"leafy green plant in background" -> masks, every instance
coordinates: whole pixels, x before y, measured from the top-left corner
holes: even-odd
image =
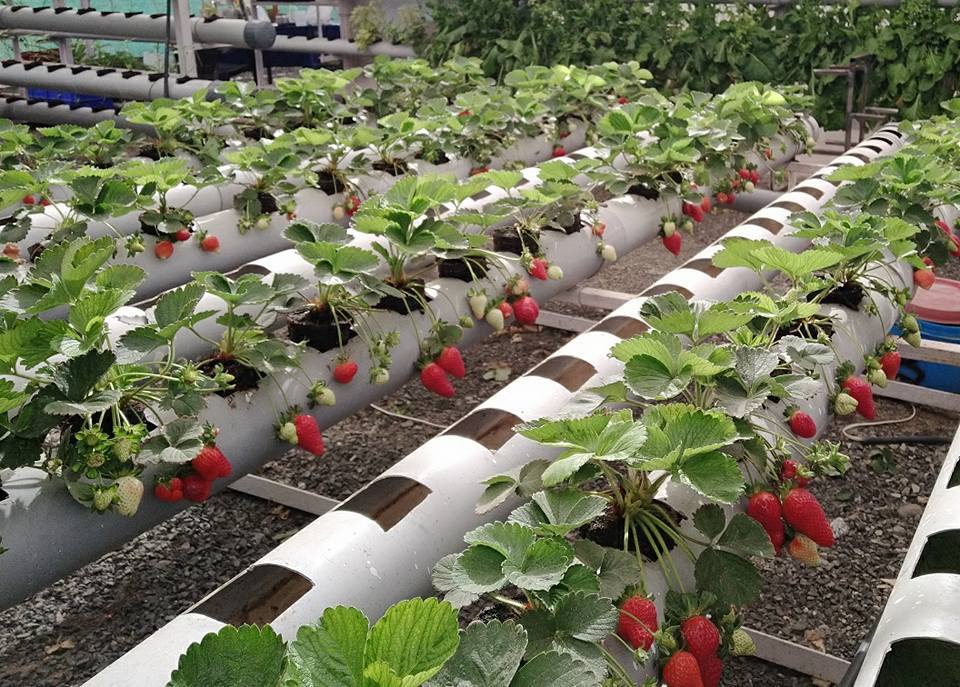
[[[558,0],[518,3],[507,0],[483,0],[469,3],[429,0],[425,3],[436,28],[420,46],[422,55],[435,62],[454,55],[479,56],[488,75],[501,78],[512,70],[536,64],[592,65],[613,59],[623,61],[634,59],[654,74],[657,88],[716,90],[735,82],[754,80],[778,83],[816,83],[819,90],[815,115],[830,128],[841,125],[846,92],[844,80],[813,81],[812,70],[840,63],[863,54],[876,56],[872,95],[878,104],[899,107],[906,118],[928,116],[957,88],[957,57],[960,52],[960,32],[956,23],[957,9],[937,7],[933,0],[907,0],[895,8],[857,6],[824,7],[816,0],[803,0],[777,16],[764,7],[704,4],[682,5],[676,0],[640,3],[623,0],[587,0],[575,3]]]

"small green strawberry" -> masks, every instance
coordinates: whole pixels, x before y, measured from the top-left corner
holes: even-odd
[[[92,494],[92,506],[94,511],[101,512],[105,512],[110,509],[114,499],[115,493],[114,487],[109,487],[105,488],[95,487]]]
[[[732,642],[731,653],[735,656],[752,656],[756,655],[756,644],[750,635],[741,628],[737,628],[732,635]]]
[[[297,434],[295,425],[291,422],[286,422],[282,425],[281,425],[278,432],[279,438],[288,443],[297,444]]]
[[[834,410],[837,415],[848,415],[856,411],[858,406],[858,401],[845,391],[838,394],[834,402]]]

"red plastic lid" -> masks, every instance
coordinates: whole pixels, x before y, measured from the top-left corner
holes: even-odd
[[[954,325],[960,325],[960,281],[938,277],[929,290],[918,289],[906,309],[920,319],[939,324]]]

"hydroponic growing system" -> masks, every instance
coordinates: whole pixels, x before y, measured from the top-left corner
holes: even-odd
[[[2,121],[0,332],[0,603],[7,608],[297,446],[323,459],[322,431],[418,377],[427,390],[448,398],[465,372],[459,351],[514,326],[537,326],[541,304],[572,289],[611,262],[654,240],[686,260],[238,575],[85,683],[91,687],[230,684],[433,686],[718,685],[731,656],[750,654],[754,636],[742,628],[763,583],[755,559],[815,567],[835,536],[815,496],[818,479],[843,473],[848,459],[834,442],[817,440],[838,413],[874,417],[872,390],[896,376],[900,347],[921,345],[917,323],[904,309],[917,288],[929,288],[935,265],[960,252],[953,233],[960,183],[956,100],[938,118],[881,128],[695,255],[684,255],[683,240],[714,206],[733,203],[807,150],[822,134],[799,90],[745,82],[718,94],[664,95],[644,85],[651,75],[634,64],[520,69],[494,84],[471,59],[434,65],[384,57],[363,69],[306,71],[269,89],[183,78],[174,86],[133,72],[95,73],[87,91],[140,100],[104,113],[71,108],[66,123],[38,128]],[[848,684],[884,685],[957,640],[955,572],[936,555],[953,543],[956,441],[868,651]],[[0,26],[34,31],[55,21],[62,30],[122,37],[159,31],[158,17],[2,9]],[[225,20],[190,24],[197,41],[270,47],[273,27]],[[0,67],[2,82],[64,89],[85,71],[14,63]],[[52,124],[56,109],[10,98],[0,108],[4,115]],[[458,624],[458,611],[478,607],[495,620]]]

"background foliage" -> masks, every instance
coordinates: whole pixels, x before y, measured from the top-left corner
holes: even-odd
[[[681,4],[678,0],[577,0],[425,0],[437,30],[419,48],[433,62],[460,55],[480,57],[489,76],[500,77],[512,70],[534,64],[590,64],[613,60],[636,60],[654,73],[656,87],[671,89],[688,88],[715,92],[734,82],[752,80],[776,83],[809,83],[818,97],[816,115],[828,127],[841,125],[846,89],[845,81],[813,80],[812,70],[866,54],[876,56],[875,73],[872,82],[874,104],[900,107],[903,117],[914,118],[936,114],[939,102],[952,96],[957,86],[957,65],[960,54],[960,27],[957,8],[939,8],[933,0],[905,0],[898,8],[862,7],[857,2],[824,8],[817,0],[803,0],[779,13],[748,5]]]

